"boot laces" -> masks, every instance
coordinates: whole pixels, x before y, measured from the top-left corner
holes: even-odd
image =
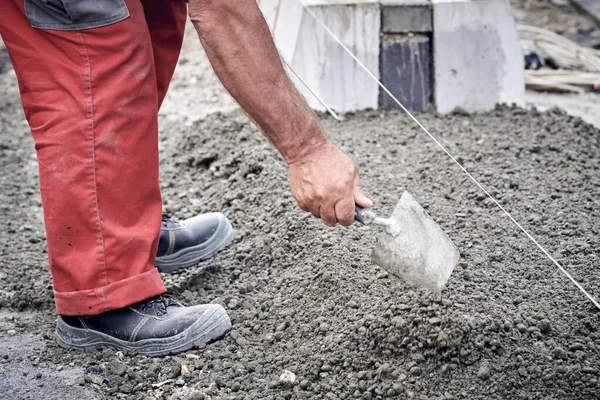
[[[177,302],[171,298],[171,296],[167,294],[157,296],[153,297],[146,300],[145,301],[142,307],[142,311],[146,311],[153,308],[154,304],[159,304],[159,312],[163,314],[167,313],[167,308],[173,305],[177,305]]]
[[[175,223],[175,221],[173,221],[171,215],[167,213],[163,212],[162,215],[162,224],[165,228],[166,227],[170,224],[168,223]]]

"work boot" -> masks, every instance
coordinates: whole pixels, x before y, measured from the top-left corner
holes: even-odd
[[[172,220],[168,214],[163,214],[160,238],[155,265],[160,272],[170,272],[195,265],[202,261],[213,257],[220,251],[230,245],[234,237],[234,231],[227,217],[220,213],[207,213],[179,222]]]
[[[56,334],[58,343],[61,347],[86,351],[95,351],[108,347],[124,351],[136,351],[139,355],[152,356],[160,356],[183,352],[193,347],[211,342],[225,335],[231,328],[231,322],[223,306],[214,304],[186,307],[166,295],[160,295],[121,309],[109,311],[98,315],[83,317],[58,316]]]

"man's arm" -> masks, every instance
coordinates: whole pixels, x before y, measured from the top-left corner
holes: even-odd
[[[354,163],[336,147],[328,141],[315,115],[287,77],[268,27],[255,0],[189,0],[189,14],[215,72],[227,90],[279,151],[289,167],[290,182],[292,193],[300,208],[320,218],[328,225],[341,224],[347,226],[353,223],[355,202],[364,207],[371,207],[372,203],[363,193]]]

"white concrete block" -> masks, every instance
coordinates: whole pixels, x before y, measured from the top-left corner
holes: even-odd
[[[283,58],[289,62],[292,58],[300,32],[300,26],[304,13],[304,9],[301,3],[297,0],[259,0],[258,3],[268,23],[278,48]]]
[[[378,107],[379,87],[342,48],[339,44],[334,41],[310,15],[305,15],[302,22],[300,35],[291,65],[324,100],[331,107],[340,112],[354,111]],[[316,7],[310,8],[357,57],[372,72],[379,77],[380,21],[380,8],[376,5],[355,5],[353,6],[336,6]],[[316,109],[323,110],[322,106],[309,94],[303,91],[311,106]]]
[[[505,0],[432,0],[433,8],[434,42],[435,100],[438,112],[449,112],[459,106],[470,112],[490,110],[498,103],[513,103],[524,105],[524,63],[514,20],[511,14],[509,2]]]
[[[345,112],[378,107],[379,87],[356,63],[303,8],[297,0],[261,0],[259,4],[270,26],[279,50],[283,57],[321,98],[336,111]],[[380,22],[380,8],[378,2],[374,0],[363,1],[323,0],[304,0],[302,3],[307,5],[356,55],[377,77],[379,73]],[[313,109],[324,111],[325,109],[311,93],[292,75],[295,84]]]

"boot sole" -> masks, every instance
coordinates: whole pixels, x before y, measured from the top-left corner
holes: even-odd
[[[160,272],[167,273],[175,271],[179,269],[186,268],[196,265],[201,262],[214,257],[232,243],[235,235],[232,225],[225,216],[221,216],[221,220],[215,234],[206,242],[196,246],[192,246],[181,250],[173,254],[165,256],[157,257],[155,261],[155,265]]]
[[[112,348],[124,351],[135,351],[141,355],[152,357],[180,353],[197,346],[210,343],[222,337],[231,330],[231,322],[224,308],[218,304],[210,308],[189,328],[177,335],[166,338],[145,339],[135,342],[130,342],[118,339],[97,331],[72,327],[66,324],[59,318],[57,322],[56,337],[59,346],[66,349],[75,349],[89,352],[93,352],[108,348]]]

